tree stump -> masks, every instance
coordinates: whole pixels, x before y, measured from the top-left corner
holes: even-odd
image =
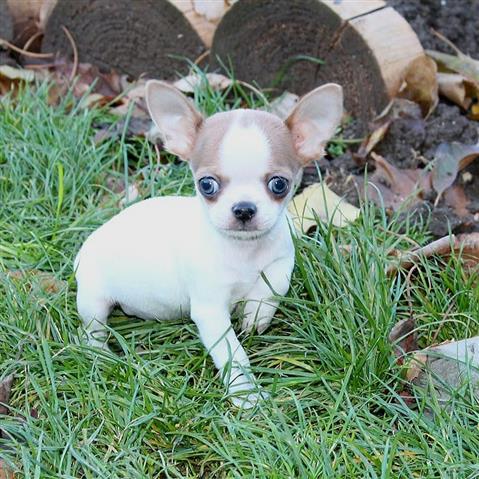
[[[173,79],[178,72],[186,73],[188,65],[182,58],[194,59],[204,52],[204,46],[200,39],[180,11],[166,0],[60,0],[47,20],[42,48],[43,52],[58,52],[63,55],[72,56],[72,47],[61,26],[65,26],[71,34],[77,47],[80,61],[94,64],[105,70],[112,69],[136,77],[145,74],[150,77],[165,79]]]
[[[243,81],[256,82],[262,87],[276,86],[302,95],[324,82],[337,82],[343,86],[345,93],[345,104],[347,111],[359,120],[361,133],[365,132],[369,121],[381,112],[400,87],[405,70],[412,60],[424,54],[421,44],[410,26],[402,16],[382,1],[372,0],[321,1],[317,0],[239,0],[223,17],[216,30],[211,51],[212,66],[218,69],[221,65],[232,66],[235,76]],[[323,60],[324,64],[319,64],[315,59]]]

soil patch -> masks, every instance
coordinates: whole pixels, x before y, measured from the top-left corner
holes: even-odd
[[[385,158],[389,163],[399,168],[420,169],[427,167],[434,159],[437,147],[443,142],[457,142],[467,144],[473,144],[479,142],[479,123],[468,118],[460,108],[442,98],[437,107],[426,121],[412,121],[407,118],[397,118],[391,125],[382,141],[375,147],[374,151]],[[431,28],[441,33],[456,45],[459,49],[475,58],[479,58],[479,29],[476,22],[479,17],[479,0],[423,0],[419,2],[408,0],[389,0],[389,4],[397,9],[410,23],[426,49],[433,49],[454,54],[451,48],[432,33]],[[479,231],[479,160],[477,160],[459,175],[455,183],[465,194],[467,202],[467,214],[461,213],[450,207],[442,200],[434,207],[435,196],[428,197],[414,210],[413,219],[420,221],[429,221],[429,229],[434,236],[443,236],[451,230],[456,233],[474,231]],[[351,146],[344,154],[335,158],[327,157],[304,171],[303,185],[306,185],[318,180],[317,169],[333,191],[344,196],[351,204],[359,205],[358,183],[364,176],[366,168],[370,174],[374,171],[374,162],[359,162],[353,157],[358,146]],[[353,122],[342,134],[347,139],[357,138],[356,130]]]

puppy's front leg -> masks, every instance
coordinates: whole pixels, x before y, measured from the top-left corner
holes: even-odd
[[[291,275],[294,265],[294,258],[287,257],[276,261],[266,268],[263,273],[258,279],[251,290],[244,299],[245,303],[244,310],[244,316],[242,326],[243,331],[251,332],[255,326],[260,334],[269,326],[278,306],[278,300],[272,298],[276,295],[285,295],[289,288]]]
[[[234,395],[231,399],[236,406],[247,408],[254,406],[262,394],[252,392],[256,387],[254,383],[254,378],[250,371],[250,362],[232,327],[228,308],[216,307],[211,305],[197,304],[192,304],[191,311],[191,316],[198,328],[201,339],[212,358],[216,367],[221,371],[224,382],[228,389],[229,394]]]

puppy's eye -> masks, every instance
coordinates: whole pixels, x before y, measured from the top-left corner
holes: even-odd
[[[202,177],[198,182],[198,186],[201,193],[206,197],[212,197],[218,193],[219,189],[219,184],[214,178],[210,177]]]
[[[270,179],[268,183],[268,187],[272,193],[278,196],[285,196],[288,191],[289,187],[289,183],[287,179],[279,176],[275,176]]]

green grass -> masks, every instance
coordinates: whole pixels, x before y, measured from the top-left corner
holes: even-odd
[[[86,235],[114,214],[120,197],[105,186],[109,177],[140,183],[143,196],[192,193],[192,181],[186,165],[172,160],[158,169],[154,150],[143,140],[125,142],[118,138],[95,146],[92,125],[107,118],[103,111],[78,110],[70,97],[55,109],[46,105],[46,85],[35,91],[26,89],[16,101],[4,99],[0,107],[0,269],[0,377],[15,374],[10,416],[0,417],[0,427],[4,432],[0,454],[24,478],[220,478],[224,477],[271,478],[454,478],[479,477],[479,411],[477,400],[465,391],[453,395],[453,407],[441,410],[430,393],[418,391],[416,408],[407,407],[399,395],[405,373],[395,364],[387,337],[394,322],[413,314],[417,318],[421,344],[427,346],[442,323],[436,341],[479,334],[479,296],[474,278],[465,276],[458,259],[425,262],[412,282],[406,284],[404,275],[390,280],[384,273],[388,253],[394,248],[407,248],[411,240],[425,242],[424,232],[388,222],[381,212],[365,205],[361,219],[343,231],[321,224],[315,237],[297,240],[297,263],[290,293],[283,303],[271,329],[261,336],[241,337],[260,381],[273,397],[254,411],[234,410],[191,321],[164,323],[129,319],[118,313],[111,321],[115,354],[90,350],[80,342],[80,321],[76,312],[72,261]],[[197,100],[208,113],[234,106],[262,104],[264,100],[236,84],[227,92],[198,91]],[[44,291],[31,274],[16,280],[5,275],[6,270],[46,270],[62,281],[58,291]]]

